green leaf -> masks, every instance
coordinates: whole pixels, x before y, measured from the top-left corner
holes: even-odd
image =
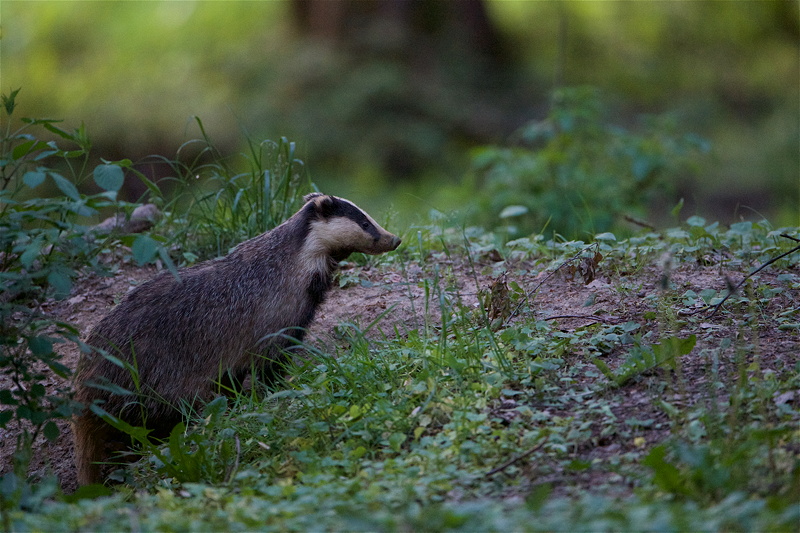
[[[11,391],[7,389],[0,389],[0,403],[7,405],[16,405],[19,403],[15,398]]]
[[[77,201],[80,199],[80,195],[75,185],[68,180],[62,176],[54,172],[49,172],[50,176],[64,195],[73,200]]]
[[[26,172],[23,176],[23,183],[27,186],[31,188],[35,188],[42,184],[45,180],[47,175],[46,170],[42,168],[39,168],[34,171],[30,171]]]
[[[84,499],[95,499],[101,497],[109,496],[113,493],[112,489],[101,484],[92,484],[79,487],[76,491],[71,494],[65,494],[60,498],[66,503],[75,503]]]
[[[574,471],[583,471],[588,469],[591,467],[592,463],[589,461],[581,459],[575,459],[566,465],[566,469]]]
[[[611,381],[615,381],[616,377],[614,373],[606,363],[596,357],[595,359],[592,359],[593,364]]]
[[[98,212],[93,208],[86,205],[83,201],[73,203],[69,205],[69,210],[79,216],[87,217],[96,215]]]
[[[124,421],[112,415],[97,404],[92,404],[88,407],[92,412],[114,428],[128,435],[151,451],[159,458],[164,457],[159,454],[157,449],[152,447],[151,443],[148,436],[152,430],[144,427],[131,425]]]
[[[15,161],[23,158],[32,152],[37,150],[41,150],[49,146],[45,143],[36,139],[32,139],[25,142],[21,143],[14,148],[12,152],[12,157]]]
[[[666,452],[665,446],[660,445],[653,448],[647,456],[642,460],[642,464],[650,468],[653,472],[653,476],[652,480],[654,484],[669,493],[678,494],[687,494],[684,478],[679,469],[665,460]]]
[[[499,215],[499,218],[508,218],[516,216],[520,216],[528,213],[529,209],[525,206],[521,205],[511,205],[504,208]]]
[[[42,151],[36,155],[33,159],[35,161],[40,161],[61,152],[59,148],[56,146],[54,141],[46,143],[44,147],[42,147]],[[45,150],[44,148],[50,148],[49,150]]]
[[[131,246],[133,256],[139,265],[144,265],[152,262],[158,253],[158,243],[153,239],[147,235],[138,235]]]
[[[58,298],[62,298],[69,295],[72,287],[72,283],[70,277],[64,273],[59,271],[51,271],[47,277],[48,283],[54,288],[56,292],[55,296]]]
[[[227,409],[227,398],[223,396],[220,396],[206,405],[203,411],[203,418],[209,419],[209,424],[214,426]]]
[[[47,337],[35,336],[28,339],[28,346],[34,356],[40,357],[48,355],[53,352],[53,344]]]
[[[684,205],[684,200],[682,197],[673,209],[672,207],[671,214],[674,218],[678,218],[682,209]]]
[[[184,442],[183,435],[186,430],[186,426],[184,422],[179,422],[171,431],[169,438],[169,449],[174,460],[179,461],[181,457],[185,456],[184,449]]]
[[[358,446],[358,447],[351,451],[350,452],[350,457],[354,459],[359,459],[364,456],[367,452],[366,448],[363,446]]]
[[[158,246],[158,254],[160,258],[167,268],[177,280],[180,280],[180,276],[178,270],[176,266],[170,257],[167,251],[163,246]]]
[[[37,238],[28,245],[25,250],[20,257],[20,261],[26,269],[30,269],[32,265],[34,260],[38,257],[44,244],[41,238]]]
[[[706,305],[709,305],[713,298],[717,296],[717,290],[713,289],[704,289],[699,295],[702,299]]]
[[[51,442],[55,442],[58,439],[60,432],[56,424],[52,421],[48,421],[45,425],[43,429],[43,433],[46,439]]]
[[[41,124],[44,128],[53,133],[64,139],[74,141],[76,140],[73,135],[53,125],[53,124],[58,122],[62,122],[62,120],[41,119],[34,122],[36,124]]]
[[[526,498],[525,501],[528,507],[537,512],[546,502],[552,491],[552,485],[549,483],[542,483],[534,486]]]
[[[606,233],[601,233],[596,235],[595,238],[596,240],[605,241],[615,241],[617,240],[615,235],[614,234],[609,232],[604,232]]]
[[[730,232],[735,234],[744,235],[751,233],[753,226],[752,222],[748,221],[743,221],[745,222],[740,222],[731,224],[730,228]]]
[[[48,361],[47,363],[49,368],[57,375],[65,379],[70,377],[73,371],[68,367],[62,364],[55,361]]]
[[[17,90],[12,90],[8,96],[4,94],[0,97],[2,101],[2,104],[6,112],[6,114],[10,116],[13,112],[16,106],[15,99],[21,88],[15,89]]]
[[[389,444],[393,451],[399,452],[403,443],[406,439],[406,435],[401,433],[393,433],[389,438]]]
[[[93,176],[96,184],[106,191],[119,191],[124,182],[124,174],[122,170],[118,165],[112,164],[100,164],[94,170]]]
[[[25,419],[30,420],[33,415],[29,405],[22,404],[18,406],[16,410],[16,417],[19,419]]]
[[[677,337],[670,337],[662,339],[661,342],[652,346],[653,351],[656,357],[656,363],[659,364],[673,358],[689,354],[696,344],[696,335],[692,335],[684,339]]]

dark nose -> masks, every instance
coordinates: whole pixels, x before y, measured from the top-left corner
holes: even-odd
[[[395,250],[401,243],[401,239],[395,236],[394,235],[391,241],[391,250]]]

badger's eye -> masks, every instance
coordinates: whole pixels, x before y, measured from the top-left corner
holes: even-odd
[[[365,221],[361,223],[361,225],[362,229],[367,230],[368,230],[370,226],[369,222]]]

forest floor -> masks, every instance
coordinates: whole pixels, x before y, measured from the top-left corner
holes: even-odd
[[[439,307],[429,304],[424,279],[431,279],[432,263],[447,272],[443,277],[449,295],[471,309],[488,303],[486,295],[510,285],[528,294],[524,313],[499,313],[510,322],[534,319],[548,322],[554,333],[568,337],[586,326],[634,323],[641,325],[640,332],[664,327],[658,302],[662,302],[664,270],[653,264],[628,273],[599,263],[588,278],[567,268],[553,270],[530,261],[494,261],[490,253],[475,262],[436,253],[424,262],[392,263],[375,267],[346,264],[339,278],[343,287],[333,288],[309,332],[309,343],[324,350],[332,343],[340,342],[336,327],[345,322],[365,326],[379,320],[372,333],[391,338],[439,321]],[[758,362],[758,372],[781,376],[797,367],[800,355],[797,330],[780,329],[775,317],[785,310],[800,307],[800,294],[786,290],[758,304],[759,328],[746,330],[722,313],[707,319],[708,311],[692,314],[699,306],[687,307],[680,297],[674,298],[670,315],[676,318],[677,329],[668,333],[681,337],[696,335],[697,343],[679,366],[681,390],[669,390],[663,400],[680,408],[708,400],[710,356],[713,352],[718,374],[736,380],[734,360],[742,356],[741,346],[747,346],[745,357],[749,363]],[[646,421],[635,439],[612,433],[605,435],[596,424],[588,430],[596,434],[571,452],[575,461],[602,462],[613,456],[650,447],[669,436],[669,416],[654,400],[657,395],[647,380],[634,380],[621,391],[608,393],[607,404],[617,421]],[[155,267],[142,268],[124,264],[112,277],[87,276],[77,281],[69,298],[45,303],[44,310],[61,320],[76,324],[84,336],[129,290],[156,274]],[[31,473],[35,475],[56,474],[64,491],[70,494],[76,487],[71,434],[67,421],[59,421],[60,437],[52,443],[40,436],[35,444]],[[744,266],[731,270],[687,260],[673,267],[668,273],[671,294],[679,295],[713,289],[723,292],[729,280],[737,284],[746,274]],[[611,486],[619,480],[607,472],[577,469],[569,472],[553,468],[545,480],[567,493],[604,484]],[[0,463],[4,472],[8,469],[20,429],[12,425],[0,431]],[[788,270],[765,269],[757,275],[757,286],[779,288],[786,285],[786,272],[799,276],[796,264]],[[569,404],[560,407],[529,405],[551,417],[576,416]],[[626,356],[626,349],[613,348],[602,358],[609,368],[618,369]],[[495,417],[514,417],[517,404],[512,398],[508,403],[489,406]],[[60,345],[64,365],[74,369],[79,354],[75,346]],[[608,379],[600,372],[581,372],[575,375],[589,391],[592,382]],[[563,356],[568,365],[589,363],[587,354],[567,350]],[[799,402],[800,390],[774,397],[773,402]],[[54,375],[43,384],[53,391],[61,381]],[[719,341],[736,337],[740,341],[726,346]],[[629,490],[624,484],[614,489],[623,493]],[[718,400],[726,401],[724,390]]]

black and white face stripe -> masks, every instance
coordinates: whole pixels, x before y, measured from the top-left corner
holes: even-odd
[[[350,201],[336,197],[314,193],[305,197],[309,214],[313,211],[314,215],[309,220],[309,232],[305,239],[308,250],[315,250],[311,255],[325,254],[335,258],[345,257],[353,252],[361,252],[371,254],[379,254],[396,249],[400,243],[400,239],[388,232],[366,213]]]
[[[359,208],[350,202],[338,198],[334,198],[332,208],[328,214],[329,217],[341,217],[350,219],[357,224],[360,228],[371,236],[376,241],[380,240],[381,234],[377,227],[375,222]]]

